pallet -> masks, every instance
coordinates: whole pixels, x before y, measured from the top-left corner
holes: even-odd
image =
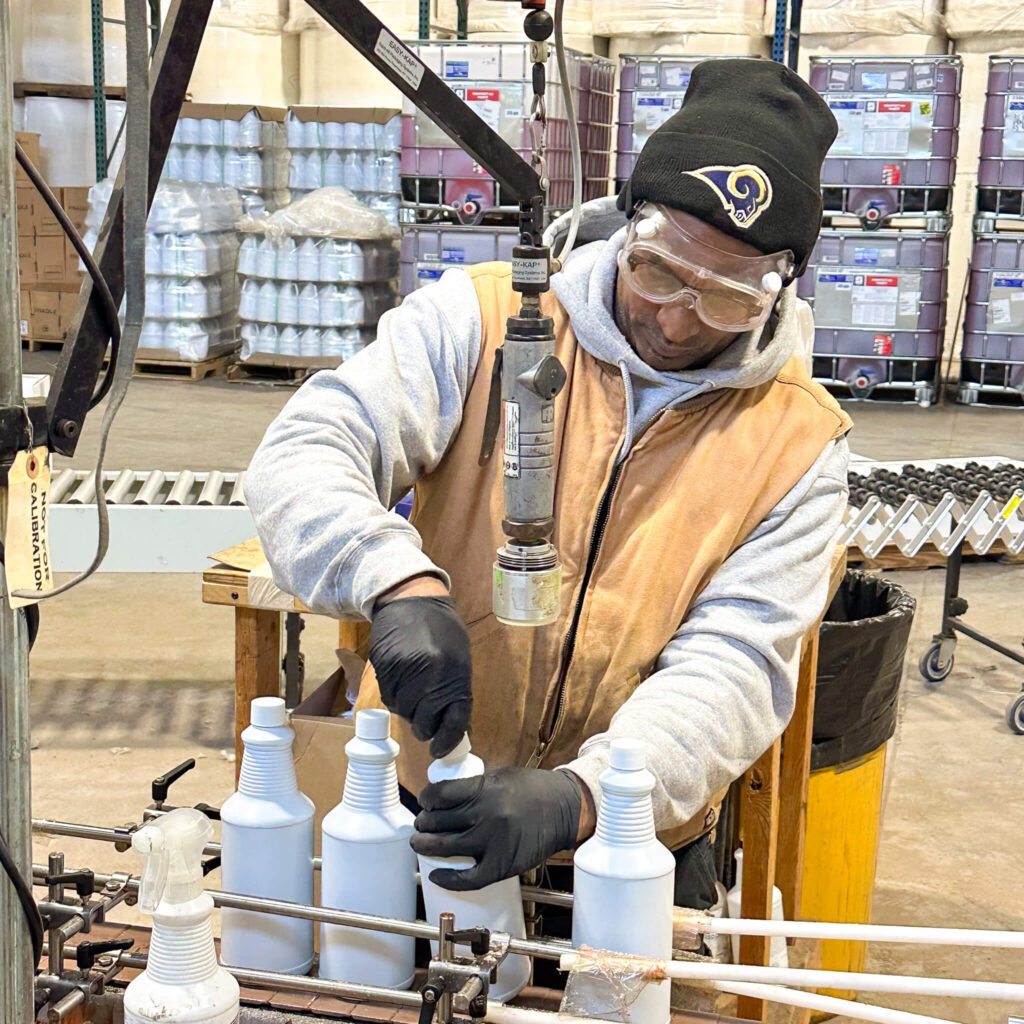
[[[194,361],[156,358],[144,356],[135,358],[133,376],[138,378],[157,379],[171,379],[199,381],[209,376],[225,376],[234,356],[227,354]],[[108,363],[105,358],[104,367]]]
[[[63,348],[64,344],[64,340],[45,339],[31,339],[22,337],[22,347],[31,353],[46,350],[59,350]]]
[[[259,353],[255,353],[247,359],[237,362],[229,368],[227,380],[238,383],[263,384],[297,387],[316,372],[322,369],[333,369],[342,363],[341,357],[306,357]]]
[[[939,552],[934,545],[927,544],[913,557],[905,556],[895,545],[885,548],[873,558],[869,558],[856,546],[848,547],[848,564],[867,570],[893,571],[898,570],[918,570],[945,566],[947,558]],[[1010,554],[1002,542],[998,542],[984,555],[978,555],[971,552],[969,548],[965,552],[963,557],[964,563],[994,562],[1013,565],[1024,564],[1024,554]]]

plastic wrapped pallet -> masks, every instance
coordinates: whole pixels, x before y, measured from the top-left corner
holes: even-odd
[[[375,15],[394,33],[400,36],[414,37],[418,34],[419,18],[419,0],[364,0],[365,6]],[[291,0],[287,22],[285,27],[287,32],[298,33],[314,29],[330,29],[330,25],[303,0]]]
[[[273,106],[286,106],[297,101],[299,92],[298,43],[294,37],[278,32],[255,31],[237,27],[226,27],[212,24],[206,29],[189,87],[189,96],[198,103],[243,103]]]
[[[609,41],[608,57],[618,65],[621,56],[638,54],[661,55],[750,56],[767,57],[770,51],[770,40],[760,35],[740,35],[694,32],[657,35],[617,36]]]
[[[41,163],[40,170],[50,187],[65,187],[90,186],[95,183],[94,109],[92,100],[31,96],[24,99],[24,130],[38,133],[40,137]],[[106,134],[108,147],[114,142],[124,116],[125,103],[108,99],[106,103]],[[110,163],[112,170],[118,165],[123,144],[123,137],[118,151],[114,153]]]
[[[262,212],[275,209],[288,203],[289,156],[285,124],[286,108],[222,103],[209,104],[190,102],[182,105],[163,170],[163,180],[192,182],[223,183],[239,190],[246,212]]]
[[[804,0],[801,12],[801,49],[805,45],[803,37],[812,34],[859,36],[903,36],[907,34],[933,35],[942,33],[942,0]],[[767,0],[765,6],[764,33],[769,36],[774,33],[776,10],[775,0]],[[970,0],[973,6],[978,0]]]
[[[238,269],[242,280],[239,313],[242,323],[242,360],[280,365],[332,366],[355,354],[371,340],[378,318],[395,303],[394,284],[398,268],[397,229],[343,188],[325,188],[309,194],[267,218],[243,220],[241,227],[246,236],[239,251]]]
[[[214,0],[208,24],[211,27],[241,28],[253,32],[277,34],[283,31],[288,14],[288,0]]]
[[[1017,49],[1024,38],[1024,6],[1017,0],[947,0],[943,21],[946,33],[951,38],[960,41],[983,37],[984,41],[980,46],[990,52],[1003,52],[1010,47]]]
[[[303,105],[349,106],[400,107],[402,100],[402,93],[363,58],[350,44],[331,28],[308,28],[298,35],[300,80],[299,97]],[[407,35],[415,36],[415,28]]]
[[[290,154],[289,187],[293,200],[305,193],[325,187],[342,186],[352,191],[361,202],[383,215],[392,224],[397,226],[400,194],[399,157],[401,134],[400,110],[396,108],[345,108],[318,106],[293,106],[289,110],[286,122],[288,146]]]
[[[19,81],[58,84],[92,85],[93,79],[92,43],[90,5],[79,0],[13,0],[11,8],[12,49],[15,79]],[[104,24],[104,44],[105,80],[108,85],[124,86],[125,82],[125,34],[123,25]],[[111,19],[124,19],[123,0],[105,0],[104,16]]]
[[[226,186],[175,182],[159,184],[147,222],[146,251],[146,310],[139,345],[139,358],[174,359],[195,362],[237,349],[238,282],[236,273],[239,238],[236,229],[242,211],[238,192]],[[113,187],[109,178],[91,188],[84,240],[93,249]]]
[[[519,4],[494,2],[494,0],[469,0],[467,30],[471,38],[480,33],[514,33],[523,38],[524,11]],[[593,32],[593,0],[572,0],[564,6],[563,31],[566,37],[590,36]],[[438,0],[434,19],[437,26],[452,32],[456,32],[458,21],[458,6],[456,0]]]
[[[637,36],[670,33],[725,33],[733,35],[761,35],[763,31],[764,0],[593,0],[593,33],[599,36]]]

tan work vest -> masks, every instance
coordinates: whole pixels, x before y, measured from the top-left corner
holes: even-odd
[[[511,289],[509,265],[495,263],[470,268],[482,315],[481,352],[458,434],[437,468],[417,482],[412,518],[430,558],[451,575],[453,597],[469,628],[473,665],[472,749],[488,764],[555,767],[573,760],[584,740],[606,729],[612,716],[646,676],[719,566],[803,476],[830,441],[843,435],[852,424],[833,399],[810,379],[794,357],[772,381],[751,389],[728,389],[662,412],[640,436],[616,472],[616,457],[625,433],[625,397],[619,370],[592,356],[577,343],[566,312],[551,292],[543,296],[542,309],[554,319],[557,355],[567,372],[567,383],[556,401],[557,462],[554,541],[563,563],[561,615],[555,624],[534,629],[501,625],[491,612],[491,581],[496,549],[503,543],[501,452],[483,469],[478,462],[494,354],[503,341],[506,317],[518,309],[519,298]],[[394,718],[393,731],[401,747],[398,768],[401,784],[416,794],[426,782],[427,746],[414,738],[405,722]],[[720,796],[688,822],[661,823],[661,840],[674,849],[712,827]],[[381,706],[376,679],[368,665],[357,706]],[[612,490],[604,531],[595,539],[597,512],[610,485]],[[576,605],[581,604],[570,662],[561,664]],[[589,558],[595,559],[585,594],[579,593]]]

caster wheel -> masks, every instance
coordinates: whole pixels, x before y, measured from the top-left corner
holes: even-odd
[[[1011,701],[1006,710],[1006,717],[1007,723],[1012,731],[1018,734],[1024,734],[1024,693],[1023,692]]]
[[[954,656],[950,655],[949,660],[944,663],[940,660],[941,654],[940,644],[933,644],[926,652],[919,662],[919,671],[925,680],[932,683],[938,683],[946,679],[951,672],[954,664]]]

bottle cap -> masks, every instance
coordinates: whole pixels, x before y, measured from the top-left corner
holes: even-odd
[[[610,765],[613,769],[631,771],[644,769],[646,765],[646,747],[641,741],[630,739],[615,739],[610,742]]]
[[[284,699],[276,697],[259,697],[252,700],[251,704],[250,721],[253,726],[269,728],[287,726],[287,717]]]
[[[438,760],[445,764],[451,764],[464,760],[470,753],[472,748],[469,737],[467,732],[453,750]]]
[[[365,709],[355,712],[355,734],[357,738],[368,740],[387,740],[390,735],[390,713],[383,709]]]

